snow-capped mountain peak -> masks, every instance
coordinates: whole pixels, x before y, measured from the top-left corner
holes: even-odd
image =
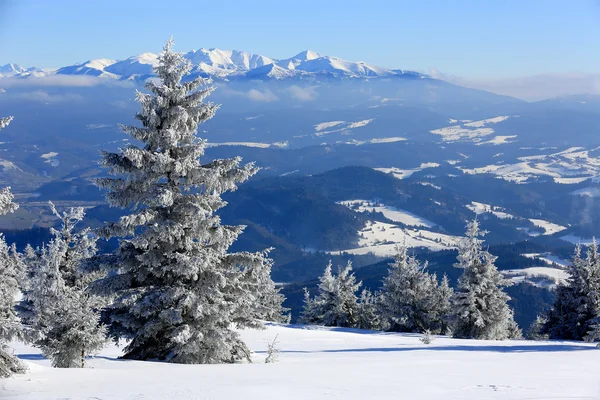
[[[224,50],[216,48],[201,48],[189,52],[184,55],[193,65],[193,73],[221,79],[237,78],[266,79],[308,78],[320,75],[325,75],[336,78],[351,78],[378,77],[405,74],[403,70],[391,70],[374,66],[364,62],[352,62],[335,57],[325,56],[310,50],[303,51],[290,58],[277,60],[262,55],[236,50]],[[67,66],[51,71],[43,71],[35,69],[26,69],[14,64],[10,64],[0,67],[0,77],[15,76],[38,76],[46,74],[83,75],[126,80],[144,80],[154,75],[153,68],[158,62],[158,53],[143,53],[120,61],[102,58],[90,60],[83,63]],[[32,74],[32,70],[39,73]]]
[[[288,59],[279,60],[277,63],[280,67],[287,69],[295,69],[295,67],[304,62],[316,59],[322,57],[321,55],[313,51],[309,50],[305,50]]]
[[[26,72],[28,68],[25,68],[19,65],[12,63],[11,63],[1,66],[0,67],[0,74],[3,76],[11,76]]]

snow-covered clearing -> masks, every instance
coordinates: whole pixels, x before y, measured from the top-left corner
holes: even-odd
[[[501,219],[508,219],[512,218],[522,220],[527,219],[505,212],[506,210],[500,207],[472,201],[471,204],[466,206],[469,209],[477,215],[480,215],[486,213],[490,213]],[[537,227],[542,229],[543,231],[542,235],[552,235],[566,229],[566,227],[545,220],[528,218],[528,220]],[[537,233],[533,232],[527,232],[532,236],[537,236]]]
[[[497,116],[499,117],[495,117],[482,120],[465,123],[464,126],[471,127],[479,128],[489,124],[493,124],[501,122],[506,120],[511,117],[507,116]]]
[[[279,148],[284,148],[288,146],[288,142],[263,143],[257,142],[224,142],[222,143],[208,143],[206,147],[229,146],[241,146],[245,147],[264,148],[268,148],[272,147]]]
[[[581,147],[572,147],[562,151],[550,154],[538,154],[518,157],[518,162],[510,164],[505,164],[501,163],[472,168],[460,168],[464,173],[471,174],[485,174],[487,173],[496,175],[500,178],[518,183],[526,183],[530,178],[548,177],[553,179],[556,183],[565,184],[576,184],[599,175],[600,175],[600,157],[594,157],[589,154],[592,151],[598,150],[598,148],[587,150]],[[486,142],[481,142],[477,144],[488,143]]]
[[[423,400],[458,399],[471,400],[494,399],[597,399],[599,394],[597,367],[600,362],[600,351],[590,344],[571,342],[491,341],[462,340],[439,337],[430,345],[421,344],[418,335],[383,333],[333,328],[284,326],[270,325],[265,331],[247,330],[241,334],[255,352],[252,364],[216,365],[178,365],[155,362],[118,361],[119,349],[111,346],[90,362],[87,369],[52,369],[35,348],[17,345],[17,351],[30,367],[29,373],[1,381],[0,397],[17,400],[94,399],[204,399],[349,399],[418,399]],[[278,363],[264,364],[266,345],[276,337],[280,351]]]
[[[369,143],[374,144],[392,143],[394,142],[405,141],[406,139],[407,138],[399,137],[385,137],[383,138],[374,138],[369,140]]]
[[[473,201],[470,205],[465,206],[472,211],[477,215],[480,215],[486,213],[490,213],[501,219],[519,218],[511,214],[507,213],[503,211],[504,209],[500,207],[494,206],[487,204]]]
[[[550,222],[544,220],[538,219],[529,219],[534,225],[543,229],[545,230],[544,235],[551,235],[564,230],[566,229],[566,227]]]
[[[501,271],[506,278],[516,283],[527,282],[535,286],[544,287],[551,287],[561,282],[564,282],[568,277],[567,272],[562,269],[549,267],[531,267],[522,269],[506,270]]]
[[[526,253],[521,255],[525,257],[534,259],[538,259],[548,264],[548,265],[552,265],[560,267],[565,267],[569,265],[569,262],[556,256],[552,255],[548,253]]]
[[[569,235],[561,236],[560,239],[569,242],[573,244],[577,244],[588,245],[593,243],[594,239],[595,238],[585,238],[570,234]]]
[[[491,128],[479,128],[471,129],[463,127],[457,125],[455,126],[446,127],[430,131],[431,133],[442,136],[442,140],[446,142],[452,142],[469,140],[472,141],[479,141],[483,137],[488,136],[494,133],[494,130]]]
[[[359,212],[369,212],[373,211],[381,213],[388,219],[392,221],[401,223],[408,226],[432,227],[438,225],[426,219],[407,211],[395,208],[381,203],[368,200],[348,200],[339,202],[339,203]]]
[[[319,132],[329,128],[334,127],[341,124],[345,123],[345,121],[332,121],[328,122],[325,122],[317,124],[313,127],[315,127],[315,131]]]
[[[353,129],[363,127],[367,125],[373,121],[373,119],[368,119],[366,120],[357,121],[353,122],[339,121],[334,121],[326,122],[315,125],[315,136],[322,136],[338,132],[343,132],[349,129]],[[330,128],[337,128],[332,130],[326,130]]]
[[[409,177],[416,172],[421,171],[427,168],[435,168],[441,166],[437,163],[433,162],[426,163],[422,163],[419,167],[412,169],[402,169],[394,167],[390,168],[374,168],[374,169],[385,173],[392,174],[395,178],[400,179],[404,179]]]
[[[411,248],[424,247],[434,251],[456,248],[460,237],[443,234],[422,229],[412,228],[403,228],[396,225],[375,221],[368,221],[365,227],[359,231],[359,247],[347,250],[330,252],[332,254],[339,254],[346,253],[359,255],[372,253],[377,256],[384,257],[393,256],[396,252],[397,244],[406,242],[406,245]]]
[[[448,142],[464,141],[481,142],[481,139],[494,133],[494,129],[485,126],[492,124],[495,124],[504,121],[510,117],[508,116],[499,116],[497,117],[471,122],[469,121],[459,121],[464,123],[462,124],[457,124],[458,121],[450,119],[450,123],[454,123],[454,125],[430,131],[432,133],[441,136],[443,141]],[[487,142],[482,142],[484,143],[497,144],[508,143],[507,140],[517,136],[497,136],[497,137]]]
[[[496,145],[512,143],[516,142],[513,140],[511,140],[517,138],[517,135],[511,135],[509,136],[497,136],[492,139],[488,141],[482,142],[477,143],[476,145],[483,145],[487,144]]]

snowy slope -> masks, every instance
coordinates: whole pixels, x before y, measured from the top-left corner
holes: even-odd
[[[600,351],[591,344],[563,342],[489,341],[459,340],[439,337],[431,345],[422,345],[417,335],[378,333],[365,331],[309,327],[305,328],[274,325],[263,331],[248,330],[241,334],[255,352],[253,364],[219,365],[176,365],[152,362],[119,361],[115,358],[121,353],[114,347],[107,348],[83,370],[51,369],[36,349],[18,344],[18,351],[31,368],[29,373],[1,381],[0,396],[14,400],[95,399],[163,399],[167,400],[212,399],[338,399],[359,400],[370,399],[471,400],[494,399],[597,399],[600,394],[598,383],[597,366],[600,362]],[[278,364],[264,364],[266,346],[277,336],[280,351]]]
[[[382,213],[384,217],[392,221],[400,223],[409,226],[414,226],[430,228],[438,224],[436,224],[424,218],[404,210],[401,210],[381,203],[377,203],[372,201],[358,199],[360,200],[353,200],[341,201],[339,203],[357,211],[358,212],[370,212],[372,211]]]
[[[431,231],[419,228],[403,228],[397,225],[375,221],[368,221],[365,227],[358,232],[359,238],[358,247],[341,251],[334,251],[329,253],[334,254],[341,254],[345,253],[358,255],[371,254],[381,257],[388,257],[393,256],[396,252],[397,245],[405,243],[410,248],[423,247],[435,251],[457,248],[460,237]]]

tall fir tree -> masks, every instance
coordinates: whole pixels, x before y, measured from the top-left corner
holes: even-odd
[[[483,241],[479,238],[486,233],[480,230],[478,221],[474,220],[467,223],[466,236],[459,244],[457,262],[454,266],[463,270],[453,297],[454,318],[453,335],[458,338],[466,338],[500,340],[509,338],[517,333],[512,311],[507,303],[511,299],[501,288],[510,284],[497,269],[494,263],[497,258],[482,248]]]
[[[22,259],[24,263],[30,262],[28,269],[29,283],[24,285],[23,296],[18,311],[27,329],[27,339],[41,349],[43,354],[52,361],[54,367],[68,368],[73,367],[84,367],[86,358],[104,347],[106,340],[105,328],[101,324],[99,311],[103,304],[101,298],[90,293],[87,289],[88,285],[99,276],[83,272],[81,267],[83,262],[94,255],[96,251],[96,241],[87,228],[77,232],[74,227],[85,218],[83,208],[72,208],[60,214],[51,202],[51,209],[62,222],[61,228],[51,230],[54,236],[50,243],[37,252],[29,248]]]
[[[319,279],[318,292],[315,298],[311,298],[309,292],[305,288],[305,302],[303,311],[300,320],[302,323],[328,326],[343,327],[358,327],[359,309],[357,293],[362,283],[357,281],[352,271],[352,265],[350,261],[343,267],[339,268],[337,276],[332,274],[332,264],[330,260],[323,274]]]
[[[387,330],[403,332],[422,332],[429,331],[435,333],[446,333],[450,307],[450,299],[452,291],[445,276],[441,284],[438,284],[436,276],[426,271],[427,264],[423,265],[413,256],[409,256],[407,247],[405,243],[398,246],[394,262],[390,264],[388,275],[384,278],[380,303],[381,312],[387,326]]]
[[[542,330],[542,334],[548,334],[551,339],[580,340],[596,340],[596,326],[600,315],[600,259],[595,241],[586,248],[585,258],[582,254],[582,248],[578,245],[572,260],[568,267],[568,279],[564,282],[559,284],[557,288],[555,303],[546,316],[546,320]]]
[[[204,164],[200,162],[208,143],[196,135],[199,125],[214,116],[219,106],[202,102],[213,90],[203,78],[186,81],[192,66],[182,55],[172,50],[173,41],[169,41],[160,56],[155,71],[158,79],[146,82],[147,93],[136,93],[142,110],[136,115],[142,126],[121,126],[122,130],[142,145],[129,144],[118,153],[104,153],[102,163],[114,177],[99,179],[97,184],[108,191],[107,199],[112,206],[131,209],[131,213],[104,227],[99,233],[105,238],[121,237],[119,247],[109,266],[114,268],[112,274],[94,284],[97,291],[113,296],[114,301],[104,310],[111,337],[131,339],[125,350],[125,358],[142,360],[155,359],[178,363],[225,363],[249,358],[250,351],[235,328],[263,327],[261,320],[265,315],[274,316],[279,293],[271,287],[265,289],[265,280],[270,286],[270,262],[265,253],[228,253],[228,249],[245,227],[223,225],[215,212],[227,204],[220,198],[224,192],[234,190],[258,171],[252,163],[240,167],[241,158],[219,159]],[[265,299],[265,290],[269,290],[272,296]]]

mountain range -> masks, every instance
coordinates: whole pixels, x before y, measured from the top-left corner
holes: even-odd
[[[334,57],[322,55],[313,51],[305,50],[287,59],[275,59],[261,55],[235,50],[208,49],[202,48],[185,53],[185,58],[192,63],[194,75],[226,80],[235,79],[269,79],[308,78],[320,75],[326,75],[339,78],[369,78],[407,76],[414,77],[426,76],[416,72],[378,67],[361,61],[353,62]],[[157,64],[159,55],[155,53],[144,53],[122,60],[116,60],[100,58],[55,69],[26,68],[15,64],[0,65],[0,77],[24,77],[54,75],[82,75],[123,80],[143,80],[153,75],[152,68]]]

